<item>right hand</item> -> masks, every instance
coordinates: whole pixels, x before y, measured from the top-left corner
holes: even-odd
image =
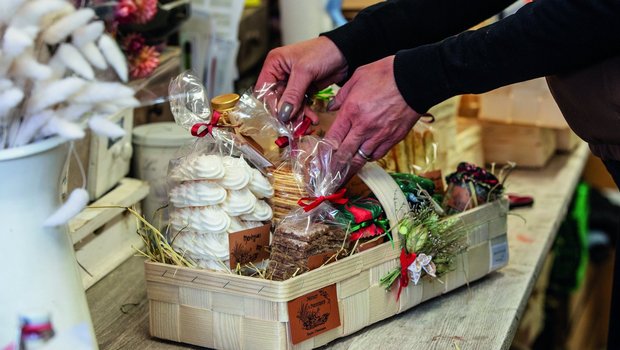
[[[335,44],[329,39],[324,36],[290,45],[277,48],[269,52],[257,80],[256,87],[261,87],[265,84],[269,84],[283,81],[287,82],[278,107],[278,118],[284,122],[286,122],[299,113],[304,106],[304,96],[310,88],[320,90],[334,83],[341,81],[346,77],[348,66],[344,57]],[[310,112],[308,107],[305,114],[316,124],[318,120],[315,114]]]

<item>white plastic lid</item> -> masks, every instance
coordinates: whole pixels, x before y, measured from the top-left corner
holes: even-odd
[[[135,145],[146,146],[173,147],[178,147],[183,145],[196,138],[191,135],[189,131],[179,126],[173,122],[160,122],[154,123],[140,125],[133,130],[133,142]]]

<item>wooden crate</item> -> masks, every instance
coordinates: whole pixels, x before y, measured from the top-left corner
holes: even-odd
[[[566,129],[568,125],[548,88],[544,78],[539,78],[506,86],[480,95],[480,107],[479,118],[483,120],[559,129]]]
[[[515,163],[520,167],[543,167],[555,152],[556,146],[556,136],[553,129],[531,126],[527,126],[511,124],[490,122],[484,121],[482,124],[482,137],[484,152],[484,156],[487,163],[493,163],[504,164],[510,161]]]
[[[108,119],[124,128],[126,133],[123,137],[113,140],[103,136],[96,136],[88,129],[84,139],[75,141],[75,148],[86,173],[86,187],[91,201],[95,200],[113,188],[129,173],[131,156],[133,152],[131,140],[133,123],[133,109],[128,108],[109,116]],[[64,181],[67,196],[75,188],[81,187],[83,183],[81,172],[74,157],[70,157],[68,171]]]
[[[423,278],[416,287],[412,284],[403,291],[398,301],[396,297],[397,286],[387,293],[378,281],[391,269],[398,266],[400,251],[398,244],[394,247],[388,242],[285,281],[276,281],[149,262],[144,263],[150,311],[150,334],[155,337],[219,349],[310,349],[355,332],[367,326],[411,308],[422,302],[462,286],[506,265],[508,258],[507,227],[506,223],[507,201],[499,200],[458,215],[462,228],[468,230],[468,248],[457,256],[453,270],[437,279]],[[340,326],[293,345],[290,323],[297,315],[288,313],[289,303],[312,292],[335,285]],[[384,180],[377,175],[381,170],[372,169],[371,173],[359,175],[369,188],[377,188],[376,184]],[[374,192],[382,203],[395,193],[384,189]],[[386,209],[386,214],[391,220],[400,210],[396,205]]]
[[[105,208],[90,208],[94,207],[107,206],[135,207],[140,211],[140,202],[150,191],[147,183],[136,179],[124,178],[117,187],[86,208],[69,222],[69,229],[79,265],[83,285],[86,290],[135,253],[135,248],[140,248],[143,244],[142,240],[136,233],[137,225],[136,218],[122,208],[117,209]]]

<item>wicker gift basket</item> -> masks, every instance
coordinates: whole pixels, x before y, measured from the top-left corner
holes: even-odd
[[[417,285],[410,284],[397,298],[397,287],[388,292],[379,284],[382,277],[399,265],[399,246],[387,242],[284,281],[276,281],[221,272],[188,268],[146,261],[145,268],[148,300],[150,305],[150,333],[154,337],[219,349],[309,349],[321,346],[335,339],[348,335],[374,323],[409,309],[420,303],[476,280],[506,265],[508,261],[507,224],[507,202],[503,199],[485,204],[457,215],[459,229],[467,231],[466,248],[455,257],[453,269],[436,279],[422,278]],[[375,164],[369,163],[357,175],[381,203],[392,226],[396,226],[408,209],[405,196],[389,174]]]

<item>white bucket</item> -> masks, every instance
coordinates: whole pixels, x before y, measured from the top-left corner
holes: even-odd
[[[134,176],[150,183],[150,193],[142,202],[143,212],[147,220],[156,226],[163,227],[167,224],[168,216],[168,210],[163,208],[160,212],[156,211],[168,202],[166,178],[169,161],[174,158],[179,148],[195,139],[189,132],[172,122],[163,122],[142,125],[133,129],[133,144],[134,152],[132,166]]]
[[[60,207],[61,184],[68,154],[68,142],[58,137],[19,147],[0,151],[0,221],[2,225],[0,232],[0,241],[3,245],[0,272],[0,349],[15,341],[19,325],[19,316],[34,311],[50,315],[56,334],[65,333],[78,326],[86,326],[93,342],[92,347],[96,349],[95,338],[86,298],[79,274],[72,242],[69,236],[66,225],[50,228],[43,228],[43,222]]]

